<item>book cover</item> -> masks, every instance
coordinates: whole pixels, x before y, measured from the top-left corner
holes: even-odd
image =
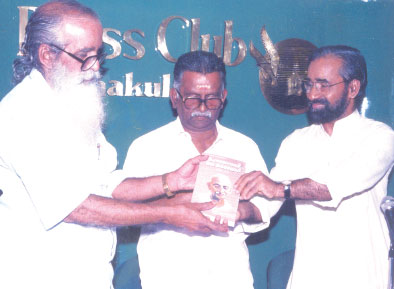
[[[212,202],[217,203],[215,207],[202,213],[207,216],[213,221],[216,216],[221,216],[221,221],[227,220],[229,226],[234,227],[239,200],[239,193],[232,187],[237,180],[245,171],[245,164],[244,162],[228,158],[214,155],[209,155],[208,160],[200,163],[194,190],[192,197],[192,202]]]

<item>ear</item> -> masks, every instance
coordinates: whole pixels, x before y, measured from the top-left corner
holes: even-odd
[[[228,90],[224,88],[222,92],[222,98],[223,102],[224,102],[227,96],[228,91],[226,91]]]
[[[45,73],[53,67],[53,64],[56,56],[55,55],[52,51],[49,45],[45,44],[41,44],[38,50],[38,54],[39,60],[43,68]]]
[[[226,90],[228,89],[223,89],[222,94],[222,99],[223,103],[222,104],[222,109],[224,104],[224,103],[226,99],[228,91]]]
[[[180,99],[177,92],[175,88],[171,88],[170,91],[170,97],[172,105],[172,108],[175,109],[177,108],[177,104]]]
[[[355,79],[354,79],[350,81],[348,85],[348,97],[352,99],[353,99],[358,95],[360,88],[361,84],[359,80]]]

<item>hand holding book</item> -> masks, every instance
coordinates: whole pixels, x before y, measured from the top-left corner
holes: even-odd
[[[239,193],[235,190],[234,185],[236,181],[245,171],[245,163],[243,162],[221,156],[209,155],[206,161],[201,162],[198,170],[196,182],[192,198],[192,202],[207,202],[211,201],[216,204],[213,208],[203,212],[207,216],[214,220],[222,222],[227,221],[229,226],[233,227],[235,224],[239,199]]]

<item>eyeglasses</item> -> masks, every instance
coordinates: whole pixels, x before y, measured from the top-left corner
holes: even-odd
[[[345,83],[347,81],[343,81],[332,84],[326,81],[316,81],[314,82],[310,80],[307,80],[303,81],[303,86],[306,92],[309,93],[312,89],[314,86],[316,90],[320,92],[325,92],[329,91],[331,87],[335,86],[341,83]]]
[[[88,57],[84,59],[84,60],[69,52],[65,50],[54,44],[48,44],[51,46],[65,53],[74,59],[81,63],[81,71],[86,71],[92,68],[95,64],[98,61],[100,65],[104,62],[106,55],[102,50],[102,48],[100,48],[97,55],[88,56]]]
[[[223,102],[221,97],[210,97],[203,99],[199,97],[190,97],[184,98],[181,94],[178,89],[176,89],[177,93],[181,97],[184,104],[187,109],[195,109],[201,106],[202,102],[209,110],[215,110],[219,109]]]

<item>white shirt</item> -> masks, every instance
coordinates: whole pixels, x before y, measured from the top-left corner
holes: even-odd
[[[0,289],[17,288],[108,289],[112,287],[112,269],[111,264],[116,244],[115,234],[112,230],[88,227],[61,222],[91,194],[110,196],[105,184],[110,172],[115,169],[117,162],[115,149],[107,142],[101,132],[95,144],[88,144],[81,136],[77,125],[58,108],[51,89],[38,71],[34,70],[0,102],[0,187],[3,191],[0,201]]]
[[[248,289],[253,288],[253,278],[250,270],[248,250],[244,241],[249,234],[267,227],[269,223],[269,213],[265,199],[257,198],[254,203],[259,208],[265,223],[251,225],[239,222],[229,234],[204,236],[193,234],[187,231],[162,224],[143,226],[142,232],[137,248],[140,266],[142,287],[146,289],[187,289],[199,288]],[[127,175],[137,177],[162,174],[177,169],[187,160],[199,154],[188,133],[184,131],[179,119],[172,122],[149,133],[135,140],[130,146],[124,166],[124,171]],[[251,139],[239,133],[222,126],[217,122],[218,137],[212,145],[203,154],[213,154],[240,160],[246,162],[246,171],[257,170],[267,172],[266,166],[257,146]]]
[[[307,289],[311,288],[344,289],[354,288],[361,289],[386,289],[388,278],[388,259],[389,239],[386,222],[380,210],[381,199],[387,194],[388,176],[394,162],[394,134],[391,128],[382,123],[363,117],[356,111],[349,116],[336,122],[331,137],[326,133],[321,125],[314,125],[295,131],[283,141],[270,176],[279,181],[309,178],[328,187],[332,200],[325,202],[296,200],[297,222],[296,252],[292,274],[288,283],[288,289]]]

